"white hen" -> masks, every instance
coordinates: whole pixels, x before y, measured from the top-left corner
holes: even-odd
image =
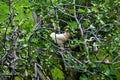
[[[62,45],[69,39],[70,35],[70,33],[68,29],[66,29],[64,33],[60,34],[56,34],[55,32],[51,33],[50,36],[54,41],[56,43],[60,46],[64,46]]]

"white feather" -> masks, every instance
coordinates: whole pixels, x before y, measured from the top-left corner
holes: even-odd
[[[50,34],[50,36],[54,41],[56,43],[60,46],[61,46],[65,43],[64,42],[68,40],[69,36],[69,35],[66,34],[66,32],[62,34],[57,34],[54,32]]]
[[[92,46],[93,46],[93,51],[96,51],[94,52],[98,51],[98,48],[96,44],[94,42]]]

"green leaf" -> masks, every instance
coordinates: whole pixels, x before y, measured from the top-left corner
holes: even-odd
[[[9,11],[9,9],[7,5],[1,1],[0,2],[0,22],[7,18]]]
[[[70,28],[74,33],[76,28],[77,30],[77,26],[78,27],[76,22],[74,21],[69,23],[70,27]]]
[[[104,25],[105,24],[103,20],[100,20],[100,23]]]
[[[77,10],[81,13],[85,13],[87,11],[85,10],[80,8],[80,9]]]
[[[74,14],[74,9],[69,9],[69,13],[71,14]]]
[[[52,70],[52,74],[54,79],[52,80],[63,80],[63,72],[58,69],[59,68],[55,68]]]
[[[96,13],[100,11],[95,7],[92,7],[92,11],[96,12]]]
[[[91,9],[87,9],[87,13],[91,13],[92,12]]]
[[[84,75],[80,77],[80,80],[90,80],[87,78],[88,77]]]

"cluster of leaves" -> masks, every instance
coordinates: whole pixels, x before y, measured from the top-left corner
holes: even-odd
[[[12,8],[13,12],[12,13],[14,17],[14,29],[10,24],[10,9],[9,0],[2,0],[0,3],[0,10],[3,10],[0,13],[0,43],[1,41],[0,48],[1,48],[0,53],[0,73],[1,79],[12,79],[12,69],[14,72],[16,77],[13,79],[17,80],[25,79],[29,80],[32,78],[36,80],[39,78],[42,80],[50,79],[55,80],[78,80],[76,79],[85,80],[90,80],[88,79],[95,80],[115,80],[119,79],[120,71],[119,56],[120,58],[120,16],[119,11],[120,13],[120,4],[119,0],[113,0],[115,1],[107,0],[98,0],[100,1],[94,0],[53,0],[12,0]],[[65,43],[65,47],[66,51],[62,55],[57,45],[55,45],[50,37],[50,33],[54,31],[57,33],[63,32],[68,27],[71,31],[71,38]],[[99,40],[94,42],[98,45],[98,51],[94,53],[100,58],[96,59],[90,43],[87,44],[88,51],[84,51],[84,42],[81,37],[81,33],[78,26],[81,24],[82,29],[84,34],[84,39],[88,39],[92,37],[95,37]],[[12,63],[13,59],[9,56],[13,56],[14,49],[12,48],[13,40],[13,31],[16,30],[18,34],[17,37],[15,49],[18,60]],[[72,47],[76,45],[80,45],[78,51],[72,51]],[[86,61],[86,57],[90,57],[90,61]],[[77,23],[76,18],[78,19],[80,23]],[[36,77],[39,75],[40,77]],[[70,50],[67,49],[70,48]]]

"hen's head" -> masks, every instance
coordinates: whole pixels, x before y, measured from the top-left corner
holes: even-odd
[[[65,35],[68,39],[70,36],[70,30],[68,29],[66,29],[64,35],[65,33]]]

